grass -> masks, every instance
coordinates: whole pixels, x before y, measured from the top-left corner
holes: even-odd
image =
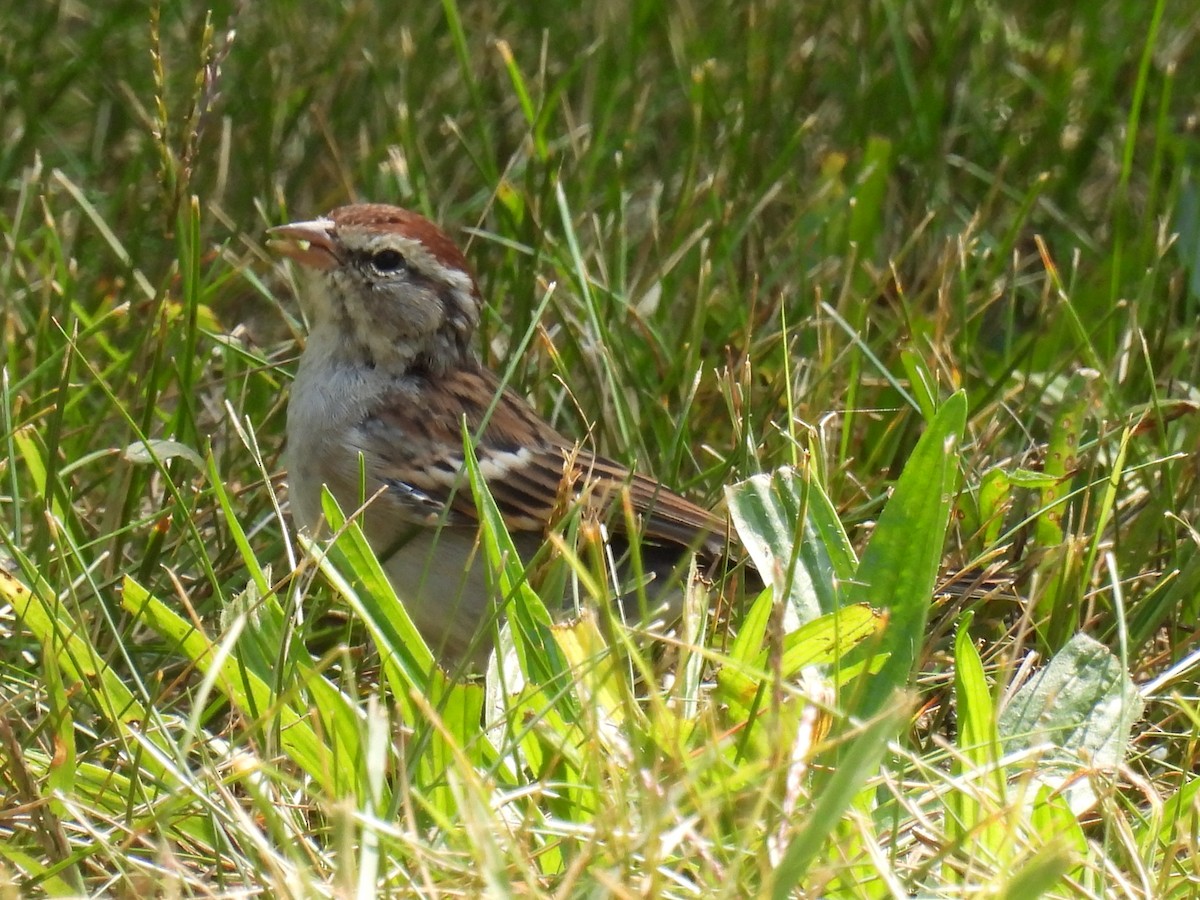
[[[119,2],[0,9],[0,468],[0,882],[6,895],[488,895],[1187,897],[1197,893],[1197,487],[1200,243],[1194,65],[1200,21],[1188,2],[1112,0],[1060,9],[1029,3],[830,3],[428,4],[400,10],[381,3],[156,5]],[[514,668],[486,689],[436,671],[352,522],[328,554],[292,534],[280,472],[286,392],[304,330],[288,272],[263,250],[265,228],[354,199],[397,201],[432,216],[465,242],[488,304],[479,348],[554,424],[711,505],[727,499],[747,548],[771,572],[778,603],[720,584],[696,592],[681,640],[660,659],[602,619],[558,626],[504,551],[508,536],[491,520],[480,538],[506,585]]]

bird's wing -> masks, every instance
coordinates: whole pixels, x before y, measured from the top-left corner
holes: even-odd
[[[542,533],[571,503],[582,503],[607,522],[613,533],[624,532],[626,523],[619,507],[620,491],[627,490],[645,542],[702,550],[707,555],[721,555],[727,528],[722,520],[647,477],[574,445],[544,422],[526,402],[509,390],[500,391],[496,377],[482,367],[458,371],[383,398],[360,426],[356,438],[367,459],[380,461],[372,475],[388,488],[380,501],[397,507],[411,521],[476,526],[477,511],[463,473],[461,423],[465,417],[469,433],[477,435],[476,454],[480,470],[510,531]],[[402,443],[395,440],[397,434],[406,435]]]

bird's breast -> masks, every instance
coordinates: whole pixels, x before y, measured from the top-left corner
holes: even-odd
[[[368,369],[340,364],[319,335],[313,334],[306,348],[290,393],[287,414],[288,444],[286,458],[290,502],[295,520],[303,527],[314,531],[320,523],[320,487],[327,483],[344,508],[353,500],[346,493],[347,485],[357,484],[358,452],[351,446],[350,438],[381,389],[374,374]]]

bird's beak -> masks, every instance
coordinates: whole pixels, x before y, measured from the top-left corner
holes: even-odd
[[[331,219],[322,218],[314,220],[292,223],[268,229],[268,247],[302,264],[321,270],[328,270],[339,264],[339,259],[333,232],[334,223]]]

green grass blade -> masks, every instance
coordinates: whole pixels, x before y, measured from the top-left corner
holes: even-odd
[[[810,867],[822,852],[826,841],[843,814],[861,793],[867,781],[877,775],[879,766],[889,744],[909,714],[908,704],[891,697],[889,704],[881,704],[886,710],[854,734],[831,776],[822,786],[821,791],[795,836],[787,846],[772,876],[770,894],[777,900],[788,898],[801,886]]]
[[[914,448],[879,520],[847,594],[851,602],[864,603],[887,610],[890,623],[878,650],[889,656],[876,676],[864,685],[856,706],[859,715],[875,714],[892,693],[907,686],[923,640],[950,514],[958,484],[959,446],[966,418],[966,397],[961,391],[947,399]]]

